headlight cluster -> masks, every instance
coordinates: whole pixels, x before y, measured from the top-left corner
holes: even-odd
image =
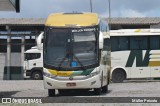
[[[92,77],[99,74],[100,72],[101,71],[97,71],[90,74],[91,78]]]
[[[55,78],[56,76],[52,74],[47,72],[43,72],[43,75],[50,78]],[[87,76],[92,77],[96,75],[100,74],[100,71],[96,71],[91,73]]]
[[[43,75],[47,77],[52,78],[56,77],[56,76],[49,73],[43,72]]]

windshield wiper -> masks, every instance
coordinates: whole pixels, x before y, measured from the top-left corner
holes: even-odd
[[[70,53],[69,52],[65,54],[67,55],[62,59],[62,60],[58,66],[59,69],[59,71],[62,64],[66,59],[67,57]]]
[[[84,70],[85,71],[86,70],[84,66],[83,65],[76,56],[72,53],[73,57],[75,57],[75,58],[78,62],[80,65],[83,71]]]
[[[62,64],[66,59],[68,54],[71,54],[77,61],[80,65],[83,71],[87,70],[85,68],[78,58],[72,53],[67,53],[66,55],[62,60],[58,66],[59,69],[59,71]]]
[[[60,71],[60,67],[65,60],[66,60],[66,55],[62,60],[58,66],[58,67]]]

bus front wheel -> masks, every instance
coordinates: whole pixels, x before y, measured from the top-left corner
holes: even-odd
[[[60,89],[58,91],[60,96],[61,95],[65,95],[67,92],[68,91],[64,89]]]
[[[126,78],[126,72],[125,74],[124,70],[120,69],[117,69],[113,71],[112,76],[112,82],[115,83],[122,83]]]
[[[48,89],[48,96],[50,97],[55,96],[55,89]]]
[[[108,85],[106,85],[102,87],[102,91],[103,93],[107,93],[108,91]]]
[[[101,93],[101,88],[94,88],[94,94],[96,95],[100,95]]]

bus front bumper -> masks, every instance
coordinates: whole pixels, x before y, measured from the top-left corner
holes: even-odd
[[[86,79],[80,80],[58,80],[54,79],[44,76],[44,88],[47,89],[85,89],[96,88],[100,88],[101,86],[101,80],[100,75],[96,75],[94,76]]]

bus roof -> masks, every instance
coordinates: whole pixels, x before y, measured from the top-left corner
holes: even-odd
[[[98,15],[95,13],[57,13],[49,15],[46,21],[45,25],[48,26],[63,27],[69,27],[84,26],[91,26],[98,25],[99,21],[98,20]]]
[[[122,29],[118,30],[111,30],[107,33],[111,36],[145,36],[156,35],[160,35],[160,29]]]

